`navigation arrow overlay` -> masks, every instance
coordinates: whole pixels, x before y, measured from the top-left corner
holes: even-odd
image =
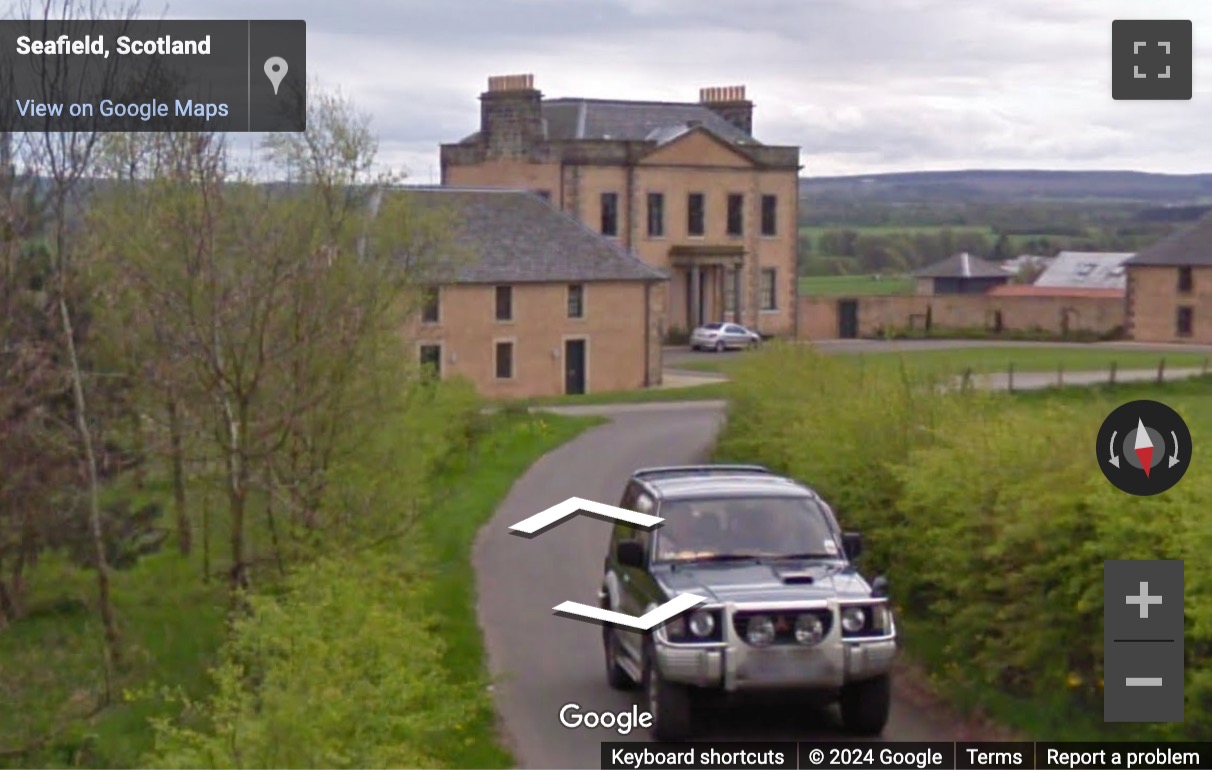
[[[1116,452],[1115,447],[1115,439],[1118,431],[1113,431],[1110,442],[1110,450],[1111,456],[1109,462],[1117,468],[1120,467],[1119,457]]]
[[[1172,437],[1174,441],[1174,454],[1168,458],[1168,467],[1172,468],[1181,461],[1178,457],[1178,440],[1175,431],[1172,431]]]
[[[512,533],[525,537],[534,537],[581,512],[610,520],[623,521],[644,529],[650,529],[663,522],[662,518],[576,497],[572,497],[509,527]]]
[[[626,627],[641,631],[649,631],[677,616],[709,600],[703,597],[683,592],[664,604],[651,610],[640,618],[590,605],[567,601],[553,608],[556,613],[580,619],[592,620]]]

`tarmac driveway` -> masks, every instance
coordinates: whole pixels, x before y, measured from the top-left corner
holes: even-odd
[[[614,740],[648,741],[647,732],[639,729],[626,736],[604,729],[568,729],[559,722],[561,706],[578,703],[584,711],[625,711],[636,701],[630,694],[612,691],[605,682],[599,626],[553,615],[551,608],[566,600],[596,605],[610,524],[581,515],[531,540],[509,534],[508,527],[572,495],[615,504],[630,472],[639,467],[690,463],[706,459],[724,414],[719,402],[641,404],[616,410],[611,422],[593,429],[541,459],[518,482],[479,537],[474,552],[479,601],[478,614],[495,680],[494,693],[505,737],[522,768],[600,768],[600,742]],[[774,740],[847,739],[828,712],[766,708],[722,711],[716,714],[700,740]],[[955,740],[955,725],[947,717],[930,713],[898,691],[884,740]]]

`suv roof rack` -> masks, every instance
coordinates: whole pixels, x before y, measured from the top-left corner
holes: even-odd
[[[739,473],[752,473],[768,475],[773,475],[772,470],[760,465],[721,464],[717,465],[693,465],[656,467],[640,469],[633,473],[632,477],[641,480],[651,480],[659,478],[666,478],[701,475],[707,476],[714,475],[727,475]]]

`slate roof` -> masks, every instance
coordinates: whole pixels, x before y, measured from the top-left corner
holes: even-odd
[[[1126,285],[1124,266],[1125,261],[1132,257],[1131,253],[1083,252],[1062,251],[1038,277],[1033,285],[1040,287],[1125,289]]]
[[[694,103],[659,102],[570,98],[543,100],[542,107],[550,139],[610,139],[639,141],[654,140],[653,133],[673,127],[684,127],[697,123],[728,142],[743,144],[756,144],[754,138],[702,104]]]
[[[915,273],[915,277],[930,278],[1008,278],[1007,273],[995,264],[963,252],[954,255],[934,264],[921,269]]]
[[[409,205],[447,219],[440,224],[450,229],[451,253],[434,278],[442,283],[508,283],[628,281],[666,281],[665,273],[649,266],[614,241],[598,233],[530,191],[511,189],[442,187],[400,187],[395,193],[411,197]]]
[[[1158,243],[1141,251],[1124,264],[1130,266],[1212,266],[1212,215],[1208,215]]]
[[[753,146],[761,143],[701,103],[661,102],[571,98],[558,98],[542,100],[542,110],[546,138],[550,140],[591,140],[654,141],[661,144],[671,141],[695,126],[700,126],[728,143]],[[476,132],[464,138],[461,143],[475,143],[480,134]]]

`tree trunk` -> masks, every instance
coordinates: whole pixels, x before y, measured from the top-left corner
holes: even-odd
[[[192,552],[192,524],[187,506],[180,410],[175,393],[170,387],[167,399],[167,409],[170,439],[170,457],[172,481],[177,527],[179,552],[186,557]]]
[[[203,582],[209,583],[211,576],[210,549],[211,544],[210,527],[210,506],[212,502],[211,496],[208,494],[204,496],[201,512],[202,558]]]
[[[273,503],[273,497],[272,492],[268,494],[265,510],[267,526],[270,536],[275,562],[280,575],[285,576],[286,572],[285,567],[285,561],[279,537]],[[271,488],[267,485],[267,490]]]
[[[16,614],[15,608],[13,605],[7,583],[3,575],[3,561],[0,557],[0,631],[5,630],[12,621],[15,620]]]
[[[94,553],[94,566],[97,582],[99,610],[101,616],[104,637],[103,656],[106,684],[102,702],[108,703],[111,699],[110,687],[118,658],[120,639],[110,593],[110,570],[107,559],[103,532],[95,453],[87,417],[87,411],[71,319],[65,296],[60,296],[59,302],[71,372],[77,426],[85,456],[88,480],[89,512],[89,527]]]
[[[133,464],[133,472],[136,488],[140,490],[145,489],[146,483],[146,446],[142,416],[138,407],[134,402],[127,406],[129,411],[128,416],[131,422],[133,452],[124,459]]]
[[[230,582],[233,595],[249,586],[245,553],[245,525],[247,505],[247,491],[248,469],[244,455],[247,408],[243,404],[233,412],[229,402],[225,404],[227,413],[229,442],[227,452],[228,498],[229,507],[230,533],[229,541],[231,560]]]

